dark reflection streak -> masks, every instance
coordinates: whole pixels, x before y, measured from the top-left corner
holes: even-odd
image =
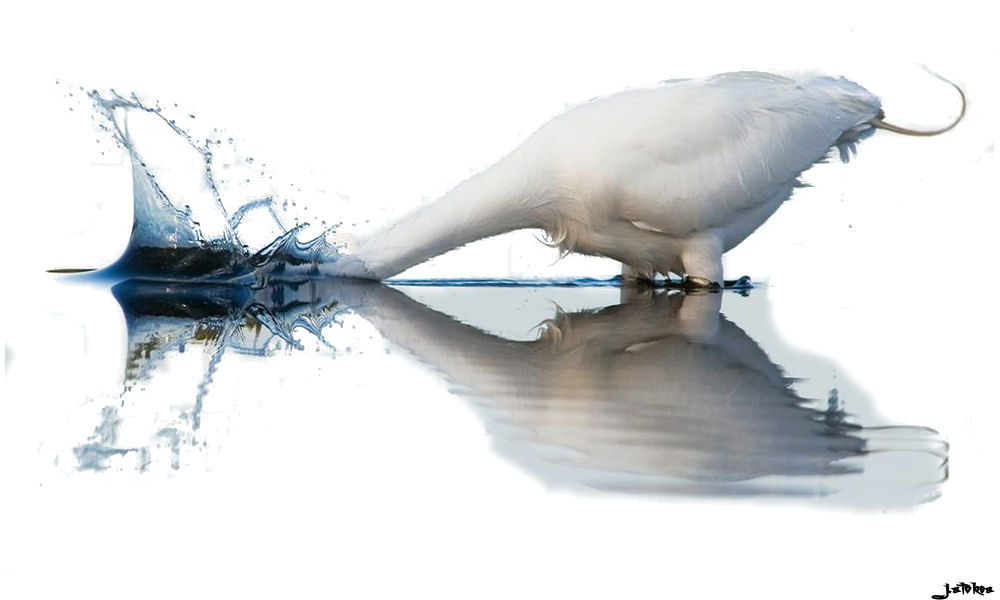
[[[177,422],[161,427],[154,437],[170,447],[172,468],[179,468],[182,447],[196,443],[205,398],[225,351],[267,356],[278,338],[292,348],[303,349],[293,330],[304,329],[333,351],[322,332],[347,309],[371,323],[384,337],[438,372],[479,410],[501,453],[547,483],[637,493],[821,496],[861,485],[879,489],[875,503],[909,504],[934,497],[947,472],[947,445],[930,429],[911,427],[863,427],[851,421],[834,389],[822,410],[793,392],[792,383],[745,332],[720,314],[723,294],[649,290],[615,306],[569,314],[560,311],[542,325],[537,341],[514,341],[489,334],[421,304],[400,291],[379,283],[342,279],[323,279],[258,287],[125,281],[113,290],[125,313],[130,347],[125,390],[148,377],[152,367],[189,343],[205,344],[207,361],[185,432]],[[121,424],[115,412],[76,453],[81,469],[104,470],[112,457],[138,451],[141,470],[149,464],[149,447],[120,447],[104,434]],[[907,457],[890,475],[867,474],[871,456]],[[471,294],[489,293],[488,287],[466,290]],[[917,455],[931,456],[929,463],[911,460]]]

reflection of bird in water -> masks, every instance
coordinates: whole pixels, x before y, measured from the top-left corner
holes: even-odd
[[[961,119],[965,109],[950,126],[934,131],[913,131],[884,123],[879,98],[849,80],[815,76],[792,79],[769,74],[744,72],[720,75],[706,79],[669,81],[656,88],[626,92],[584,104],[549,122],[506,158],[460,185],[445,196],[380,231],[350,244],[345,259],[319,267],[326,274],[383,279],[453,248],[490,236],[522,228],[542,228],[562,251],[604,256],[623,262],[626,275],[642,279],[670,272],[685,275],[688,285],[713,286],[723,283],[721,256],[744,240],[788,199],[803,172],[835,148],[845,162],[855,150],[855,144],[878,128],[909,134],[931,135],[951,129]]]
[[[723,293],[643,293],[625,304],[571,314],[557,313],[535,341],[514,341],[486,333],[434,310],[381,283],[331,277],[296,283],[280,283],[254,290],[241,286],[139,282],[126,282],[113,288],[129,327],[128,395],[156,385],[146,378],[175,355],[202,346],[204,370],[187,403],[172,390],[170,404],[183,412],[176,418],[155,417],[152,442],[135,435],[118,438],[119,428],[133,432],[143,424],[128,412],[156,405],[147,393],[107,409],[93,436],[74,450],[82,468],[104,469],[117,456],[136,452],[141,470],[151,463],[156,447],[170,446],[172,468],[179,468],[183,448],[198,447],[203,397],[212,385],[212,373],[227,350],[264,359],[277,347],[301,347],[295,330],[305,330],[322,342],[327,328],[336,327],[343,310],[350,310],[371,323],[387,339],[435,369],[480,409],[501,450],[529,471],[552,483],[604,487],[612,489],[736,493],[814,494],[850,488],[850,480],[864,469],[867,488],[877,484],[897,501],[910,503],[933,496],[942,477],[947,452],[933,433],[914,427],[865,428],[851,421],[832,394],[826,410],[795,395],[786,378],[755,342],[718,312]],[[891,478],[867,472],[875,456],[896,457]]]
[[[912,502],[931,495],[943,472],[939,443],[927,430],[900,427],[876,432],[847,421],[834,398],[826,411],[814,408],[790,389],[790,382],[745,332],[719,314],[721,293],[647,295],[600,311],[560,315],[548,322],[537,342],[517,342],[493,336],[425,307],[396,290],[377,284],[341,284],[336,294],[387,338],[436,370],[483,409],[503,451],[545,479],[623,490],[656,489],[722,493],[821,493],[847,484],[825,476],[859,473],[866,467],[864,457],[879,449],[880,438],[895,437],[896,447],[930,460],[895,474],[896,493]],[[767,476],[786,477],[781,483],[752,481]]]

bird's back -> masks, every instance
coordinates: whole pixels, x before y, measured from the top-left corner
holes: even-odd
[[[793,79],[769,74],[744,72],[719,75],[710,78],[666,82],[659,87],[625,92],[577,107],[543,127],[529,146],[553,163],[549,169],[562,188],[584,208],[624,220],[639,222],[673,236],[728,225],[737,214],[754,209],[787,189],[802,172],[825,157],[832,147],[839,146],[843,157],[851,150],[853,142],[872,130],[867,122],[880,113],[880,99],[849,80],[818,76]]]

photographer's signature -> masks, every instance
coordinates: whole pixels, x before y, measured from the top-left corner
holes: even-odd
[[[932,595],[931,599],[940,600],[950,597],[951,594],[970,594],[979,595],[992,594],[994,591],[992,586],[979,585],[975,582],[967,583],[962,582],[952,585],[944,584],[944,593]]]

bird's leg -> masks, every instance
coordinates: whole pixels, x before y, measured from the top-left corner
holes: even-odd
[[[640,291],[650,289],[653,284],[653,274],[647,272],[641,269],[622,263],[622,284],[620,294],[620,302],[625,303],[631,301],[640,295]]]
[[[709,234],[694,237],[686,241],[682,250],[680,258],[685,271],[684,286],[688,288],[715,289],[721,288],[723,284],[722,258],[722,242],[714,235]]]
[[[621,276],[623,284],[632,285],[646,283],[646,284],[651,283],[654,279],[655,274],[645,270],[623,263],[622,264],[622,274]]]

